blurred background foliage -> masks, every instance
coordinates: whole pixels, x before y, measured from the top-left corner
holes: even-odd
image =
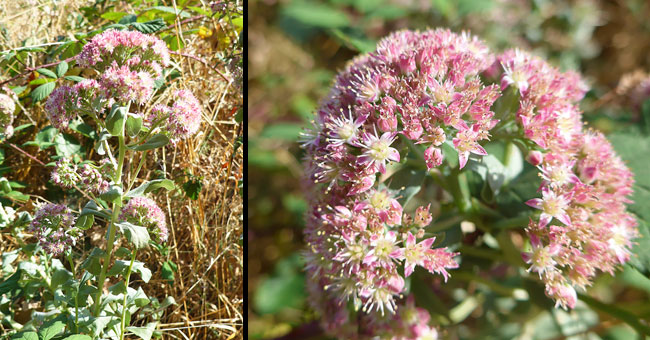
[[[643,219],[650,210],[650,182],[648,178],[650,142],[647,128],[650,115],[650,102],[635,111],[627,92],[641,72],[650,72],[650,2],[642,0],[319,0],[256,0],[250,2],[249,45],[251,49],[248,74],[249,94],[248,146],[249,184],[248,274],[250,303],[248,312],[250,339],[285,338],[319,338],[315,315],[307,307],[301,258],[303,215],[307,205],[301,196],[299,183],[302,152],[294,141],[327,91],[336,73],[355,55],[373,50],[377,40],[395,30],[448,27],[455,31],[469,30],[483,39],[496,51],[516,47],[535,52],[562,69],[573,69],[581,72],[591,88],[581,106],[590,125],[608,133],[618,151],[636,173],[635,205],[630,209]],[[569,313],[558,310],[532,315],[518,303],[488,293],[479,299],[467,299],[465,290],[458,289],[453,291],[453,299],[460,302],[452,311],[461,324],[457,333],[463,339],[497,334],[496,338],[510,338],[519,335],[524,338],[561,339],[577,333],[579,338],[626,339],[635,338],[634,331],[618,319],[600,316],[588,307]],[[616,278],[603,274],[591,290],[610,302],[618,301],[623,313],[634,312],[632,318],[650,319],[648,267],[649,236],[638,241],[637,253],[646,252]],[[540,291],[539,303],[551,304]],[[641,231],[648,236],[647,225],[641,220]],[[515,324],[506,322],[505,318],[514,313]],[[534,303],[536,288],[527,287]],[[519,326],[516,319],[525,315]],[[498,333],[487,331],[499,327]],[[625,74],[628,81],[619,82]],[[496,289],[488,286],[486,292]]]

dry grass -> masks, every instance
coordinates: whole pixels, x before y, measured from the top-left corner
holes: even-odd
[[[135,186],[145,179],[157,178],[159,171],[164,172],[168,178],[177,179],[177,186],[187,180],[186,173],[202,177],[203,188],[197,200],[189,200],[180,189],[169,194],[159,192],[156,199],[166,213],[170,227],[169,254],[165,257],[152,250],[144,251],[140,259],[155,273],[149,284],[142,285],[147,294],[160,300],[173,295],[177,304],[167,309],[158,327],[163,332],[163,339],[243,339],[243,251],[242,247],[243,201],[237,185],[242,176],[243,164],[242,147],[235,147],[243,129],[234,119],[234,112],[243,104],[240,90],[231,82],[225,82],[213,69],[194,59],[175,55],[173,59],[178,63],[182,76],[168,89],[157,97],[156,101],[166,101],[173,89],[181,88],[191,90],[204,105],[203,122],[198,134],[174,147],[167,147],[148,154]],[[18,47],[25,41],[30,45],[52,43],[59,34],[70,38],[73,32],[68,29],[70,15],[91,1],[71,0],[54,2],[43,0],[22,0],[18,1],[0,1],[1,26],[8,33],[0,38],[0,51]],[[49,170],[23,154],[8,151],[6,162],[15,168],[11,179],[25,181],[29,186],[23,192],[33,195],[34,199],[45,195],[45,184],[49,177]],[[214,65],[229,78],[233,78],[223,65],[219,65],[214,42],[192,35],[183,37],[187,46],[181,52],[198,57],[210,65]],[[41,108],[36,106],[20,113],[19,123],[32,121],[37,127],[36,131],[49,124]],[[170,286],[160,275],[162,263],[168,259],[179,265],[174,284]],[[26,151],[45,163],[51,162],[50,152],[28,147]],[[206,18],[188,25],[196,26],[223,29],[222,24]],[[16,247],[15,240],[0,239],[0,251],[6,251]],[[93,240],[102,243],[105,230],[97,227]],[[126,162],[127,166],[137,166],[140,155],[131,155]],[[28,67],[45,63],[43,56],[28,61]],[[21,209],[32,211],[31,201]],[[124,8],[128,10],[129,4],[123,3]],[[20,79],[12,84],[22,84]],[[135,280],[134,285],[143,284]],[[171,0],[169,6],[175,5]]]

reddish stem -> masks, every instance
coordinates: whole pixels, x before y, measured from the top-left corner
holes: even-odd
[[[24,76],[36,70],[41,68],[45,68],[57,65],[63,62],[63,61],[67,62],[71,61],[76,57],[71,57],[64,60],[62,60],[55,62],[31,68],[27,68],[22,72],[14,76],[7,80],[0,82],[0,86],[1,86],[14,80]]]

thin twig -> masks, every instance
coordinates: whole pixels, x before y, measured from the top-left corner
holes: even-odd
[[[33,156],[22,149],[18,147],[14,144],[13,143],[9,143],[9,145],[18,151],[22,153],[31,159],[43,166],[45,166],[45,163],[44,163],[38,159]]]
[[[36,70],[41,68],[45,68],[57,65],[65,61],[66,62],[72,61],[75,57],[71,57],[64,60],[61,60],[53,63],[42,65],[38,65],[40,66],[25,69],[23,72],[18,74],[7,80],[0,82],[0,86],[1,86],[14,80],[22,77]]]
[[[230,79],[227,77],[220,71],[215,67],[211,65],[204,60],[198,57],[189,54],[172,51],[170,51],[171,54],[178,55],[192,59],[202,63],[212,69],[220,75],[226,82],[230,82]],[[1,83],[0,83],[1,86],[3,84]]]
[[[178,25],[181,25],[192,22],[197,21],[203,18],[205,16],[203,15],[199,15],[194,17],[193,17],[183,20],[178,23]],[[175,27],[175,25],[171,25],[163,29],[158,31],[158,32],[162,32],[168,30],[169,30]]]

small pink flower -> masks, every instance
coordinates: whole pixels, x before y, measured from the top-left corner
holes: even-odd
[[[384,132],[380,137],[375,134],[367,133],[364,134],[362,144],[365,150],[359,160],[368,167],[375,169],[384,174],[386,170],[386,163],[390,161],[400,162],[400,155],[398,151],[390,146],[394,141],[396,137],[394,133],[388,132]]]
[[[468,160],[469,154],[472,153],[479,155],[487,155],[487,153],[483,147],[477,142],[477,137],[478,137],[476,128],[472,128],[459,131],[456,135],[456,138],[453,139],[453,143],[459,155],[459,168],[462,169],[466,164]]]
[[[539,151],[534,150],[529,152],[526,158],[527,161],[534,166],[537,166],[541,164],[543,160],[543,154]]]
[[[392,230],[382,235],[373,235],[370,239],[370,249],[363,261],[364,264],[372,264],[385,267],[390,267],[395,259],[394,252],[397,249],[396,244],[396,234]]]
[[[569,217],[566,213],[566,210],[569,206],[570,198],[567,194],[558,195],[552,190],[544,186],[542,193],[543,195],[542,199],[532,199],[527,201],[526,204],[534,208],[543,210],[540,216],[540,224],[542,227],[547,225],[554,217],[566,225],[570,225],[571,221]]]
[[[433,146],[429,146],[424,152],[424,156],[426,164],[428,170],[430,170],[441,165],[443,161],[443,155],[441,149]]]
[[[338,145],[346,143],[352,145],[356,145],[360,128],[362,127],[367,117],[364,115],[360,116],[355,119],[352,116],[350,108],[348,108],[347,116],[342,109],[341,112],[341,116],[332,118],[332,120],[325,125],[330,131],[327,141],[334,145]]]
[[[575,289],[567,283],[555,282],[546,286],[546,294],[550,297],[556,300],[555,308],[559,306],[565,309],[573,309],[577,302],[577,294]]]
[[[528,253],[522,253],[522,257],[526,263],[531,265],[527,271],[533,271],[538,273],[541,278],[543,274],[554,270],[557,263],[553,258],[555,256],[559,254],[560,248],[560,244],[555,244],[544,247],[538,236],[533,233],[529,234],[532,247],[532,252]]]

